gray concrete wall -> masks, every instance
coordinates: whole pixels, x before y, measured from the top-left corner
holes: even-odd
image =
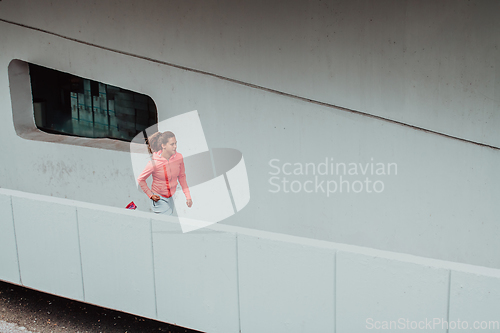
[[[387,325],[404,330],[448,332],[446,327],[480,331],[486,327],[497,332],[500,324],[497,316],[500,303],[500,274],[498,269],[455,263],[403,254],[218,224],[189,233],[182,233],[178,222],[172,217],[161,218],[153,214],[10,190],[0,189],[2,208],[13,212],[12,216],[1,220],[1,237],[12,242],[0,242],[1,258],[19,265],[0,265],[0,279],[70,298],[151,318],[206,332],[228,333],[279,332],[370,332]],[[38,210],[27,210],[18,203],[27,201]],[[39,213],[45,210],[58,219],[49,219]]]
[[[14,58],[151,95],[159,109],[159,120],[197,109],[210,147],[234,147],[244,153],[252,198],[245,209],[221,223],[334,242],[358,245],[434,258],[499,268],[498,245],[499,179],[496,167],[499,161],[498,74],[498,3],[489,1],[299,2],[182,2],[152,1],[142,6],[133,1],[88,3],[66,1],[0,2],[0,133],[3,142],[0,187],[118,207],[134,200],[142,211],[149,208],[147,197],[136,189],[129,156],[104,140],[40,140],[41,133],[32,133],[32,141],[18,136],[14,129],[8,67]],[[284,172],[296,170],[294,164],[325,163],[325,159],[334,163],[356,163],[359,173],[342,178],[350,182],[380,181],[385,185],[381,193],[354,192],[317,193],[276,191],[276,182],[285,179],[301,186],[314,184],[316,175],[272,175],[277,170],[270,165],[285,166]],[[397,175],[363,174],[359,167],[371,170],[372,161],[376,172],[378,164],[397,163]],[[395,121],[399,123],[337,109],[332,104]],[[340,184],[339,174],[318,177],[325,182]],[[488,147],[444,136],[439,133],[492,146]],[[426,132],[403,124],[434,131]],[[182,138],[178,138],[181,153]]]
[[[496,17],[500,4],[496,1],[292,1],[150,1],[146,3],[104,1],[93,4],[70,1],[20,1],[2,3],[0,18],[42,29],[90,43],[208,72],[328,103],[342,106],[488,144],[499,145],[499,139],[496,129],[500,122],[497,112],[499,100],[499,23]]]

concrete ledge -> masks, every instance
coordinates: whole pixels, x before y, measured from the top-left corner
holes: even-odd
[[[81,270],[79,240],[76,216],[76,210],[75,206],[54,202],[46,202],[13,196],[12,201],[21,278],[23,285],[36,289],[62,296],[83,301],[83,288],[81,276]]]
[[[238,235],[238,268],[240,296],[241,332],[334,332],[335,326],[334,318],[335,314],[335,287],[334,251],[327,249],[320,249],[296,244],[274,241],[243,235]]]
[[[186,327],[190,327],[207,332],[230,333],[239,331],[238,292],[238,281],[236,247],[236,234],[208,231],[202,229],[188,234],[165,232],[153,232],[153,239],[155,274],[158,314],[157,319]]]
[[[2,261],[9,263],[0,267],[0,279],[70,298],[208,332],[290,332],[313,331],[346,333],[369,330],[367,319],[382,321],[396,321],[401,318],[417,321],[436,318],[446,320],[493,321],[500,303],[500,270],[342,244],[333,243],[218,224],[191,233],[183,234],[176,218],[158,216],[153,214],[4,189],[0,189],[1,229]],[[16,273],[17,257],[21,268],[21,280]],[[8,214],[11,200],[14,214]],[[19,255],[15,250],[16,241]]]
[[[336,300],[337,308],[337,332],[368,332],[376,330],[375,322],[397,322],[402,319],[419,322],[434,318],[447,318],[449,271],[445,269],[431,267],[394,260],[340,251],[337,254],[337,279],[336,284],[337,296]],[[446,330],[438,330],[434,332],[446,332]]]
[[[493,277],[483,276],[476,274],[451,271],[450,301],[450,321],[454,321],[458,325],[458,320],[467,322],[468,327],[466,329],[461,326],[454,329],[450,325],[450,332],[461,331],[489,331],[500,332],[500,318],[498,312],[500,305],[500,279]]]
[[[79,226],[83,276],[85,291],[85,301],[103,306],[152,318],[156,317],[155,293],[151,239],[151,227],[149,219],[83,208],[78,208],[78,222]]]

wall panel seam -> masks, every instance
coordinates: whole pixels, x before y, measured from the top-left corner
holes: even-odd
[[[235,234],[236,257],[236,273],[237,293],[238,315],[239,332],[241,333],[241,320],[240,301],[240,287],[239,268],[239,249],[238,234]]]
[[[333,289],[333,307],[334,333],[338,332],[337,331],[337,251],[334,251],[333,266],[334,271],[333,278],[334,276]]]
[[[152,219],[149,219],[150,234],[151,240],[151,250],[152,258],[153,288],[154,293],[155,311],[155,317],[158,321],[158,305],[157,298],[156,279],[155,262],[154,245],[153,234]]]
[[[10,201],[12,218],[13,227],[15,243],[16,247],[16,252],[17,260],[19,275],[19,282],[22,286],[23,285],[21,272],[20,261],[18,246],[17,234],[16,233],[15,219],[13,205],[13,200],[12,196],[8,196],[10,197]]]
[[[447,333],[449,332],[450,314],[450,310],[451,292],[451,270],[448,270],[448,280],[447,303],[447,323],[448,323],[446,331]]]
[[[86,299],[85,290],[84,278],[83,263],[82,257],[80,233],[78,214],[78,207],[75,207],[76,222],[77,230],[78,245],[79,253],[80,264],[81,274],[82,285],[83,301],[87,300]]]

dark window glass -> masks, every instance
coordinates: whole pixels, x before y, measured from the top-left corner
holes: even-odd
[[[141,131],[157,123],[157,109],[152,99],[148,96],[117,87],[79,77],[29,63],[35,123],[40,130],[50,133],[79,136],[90,138],[109,138],[130,141]]]

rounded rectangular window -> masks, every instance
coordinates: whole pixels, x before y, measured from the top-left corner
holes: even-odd
[[[124,89],[33,64],[28,64],[31,86],[35,124],[38,129],[48,133],[70,135],[91,138],[109,138],[130,141],[140,132],[148,127],[157,123],[157,112],[155,104],[149,96]]]
[[[136,135],[147,128],[157,126],[158,118],[156,105],[149,96],[101,82],[29,63],[22,60],[15,59],[10,62],[8,69],[13,121],[14,128],[17,135],[25,139],[32,140],[123,151],[129,151],[129,144]]]

